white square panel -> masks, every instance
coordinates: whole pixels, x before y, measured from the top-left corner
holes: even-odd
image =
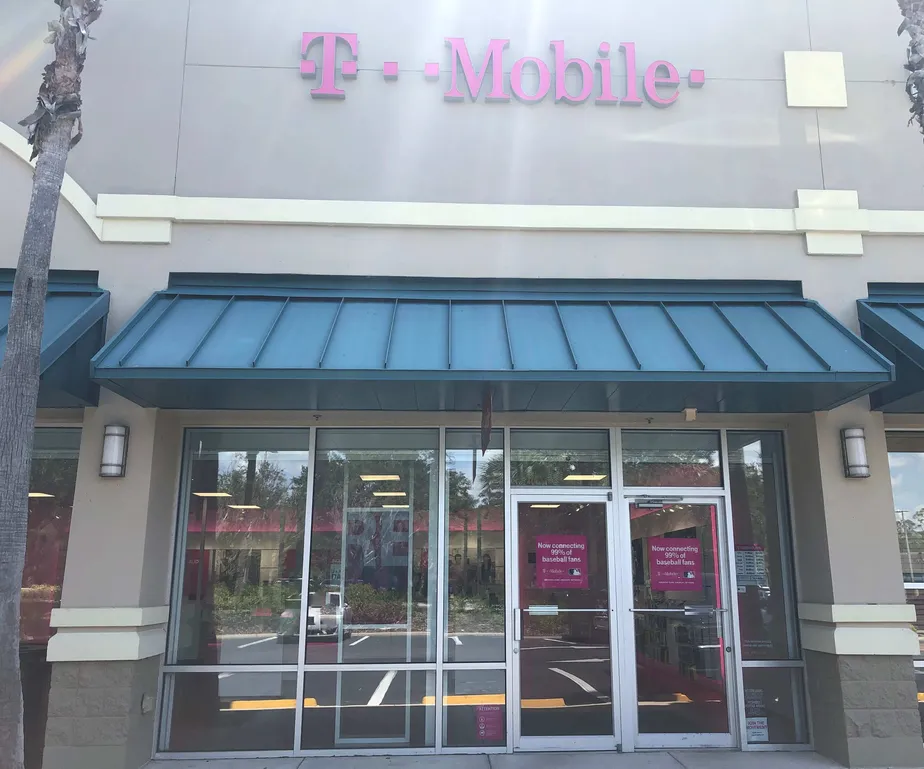
[[[847,96],[843,54],[839,52],[801,51],[785,51],[784,57],[787,103],[788,107],[829,108],[847,108]]]

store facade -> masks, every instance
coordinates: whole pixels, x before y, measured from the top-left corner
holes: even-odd
[[[667,28],[663,8],[561,8],[551,3],[452,6],[275,2],[142,1],[105,8],[85,72],[86,136],[71,155],[58,223],[46,321],[22,611],[29,766],[136,769],[152,757],[440,754],[562,750],[814,750],[850,766],[924,765],[916,666],[922,663],[915,610],[924,567],[917,478],[924,431],[923,151],[905,121],[901,44],[878,2],[858,2],[849,26],[825,0],[743,9],[730,0],[705,11],[676,2]],[[42,10],[20,1],[0,14],[0,324],[4,321],[31,176],[16,121],[28,112],[42,65]],[[139,88],[146,96],[130,111],[123,100]]]
[[[784,498],[782,435],[777,432],[508,428],[494,431],[483,454],[479,429],[422,427],[288,430],[197,430],[187,434],[187,511],[176,582],[182,582],[167,664],[162,749],[176,752],[257,750],[372,752],[403,750],[450,752],[685,746],[733,748],[743,736],[752,745],[805,745],[808,741],[802,659],[796,637]],[[301,478],[286,490],[292,504],[279,520],[241,525],[247,509],[264,510],[270,477]],[[744,692],[760,697],[760,713],[745,719]],[[750,548],[727,548],[735,524]],[[248,583],[237,603],[226,593],[237,582]],[[283,601],[289,624],[274,625]],[[724,513],[739,498],[737,522]],[[307,497],[314,500],[307,518],[301,507]],[[243,481],[250,465],[253,493]]]

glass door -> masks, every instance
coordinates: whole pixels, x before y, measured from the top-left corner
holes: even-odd
[[[513,502],[512,551],[514,555],[512,665],[514,749],[522,750],[561,749],[613,749],[618,744],[618,709],[614,704],[614,675],[611,549],[608,534],[609,504],[605,495],[514,496]]]
[[[734,685],[734,663],[728,589],[723,557],[724,525],[722,499],[694,499],[660,500],[641,498],[628,501],[631,534],[633,606],[636,670],[637,747],[733,747],[736,743],[729,694]]]

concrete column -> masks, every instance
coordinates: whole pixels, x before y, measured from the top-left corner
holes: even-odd
[[[799,589],[799,611],[802,643],[805,654],[814,745],[819,752],[848,766],[889,767],[924,765],[924,754],[912,662],[918,648],[917,635],[910,626],[916,614],[905,602],[882,415],[869,411],[866,398],[832,411],[796,417],[789,435],[794,539]],[[844,476],[839,430],[848,427],[864,427],[872,477],[851,480]]]
[[[57,629],[48,646],[48,658],[53,665],[43,769],[136,769],[150,760],[154,745],[154,712],[159,672],[166,641],[171,545],[181,449],[181,431],[168,414],[138,407],[110,393],[103,392],[100,408],[86,410],[61,604],[53,613],[52,623]],[[123,479],[98,477],[105,424],[124,424],[130,428],[126,475]]]

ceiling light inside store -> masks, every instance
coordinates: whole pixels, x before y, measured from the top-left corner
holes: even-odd
[[[223,492],[194,492],[193,495],[198,497],[205,498],[229,498],[233,495]]]
[[[373,492],[373,496],[378,497],[406,497],[408,493],[400,491],[377,491]]]
[[[532,509],[556,509],[560,507],[560,504],[531,504],[530,507]]]
[[[396,481],[400,480],[400,476],[395,474],[361,474],[360,476],[361,480],[369,482],[374,481]]]
[[[28,495],[29,498],[53,498],[55,495],[41,492],[29,492]]]
[[[385,504],[381,506],[385,509],[409,509],[409,505],[405,504]]]
[[[604,480],[607,476],[604,474],[570,474],[563,479],[566,481],[599,481]]]
[[[257,510],[261,509],[259,505],[234,505],[228,505],[228,507],[232,509],[243,510]]]

